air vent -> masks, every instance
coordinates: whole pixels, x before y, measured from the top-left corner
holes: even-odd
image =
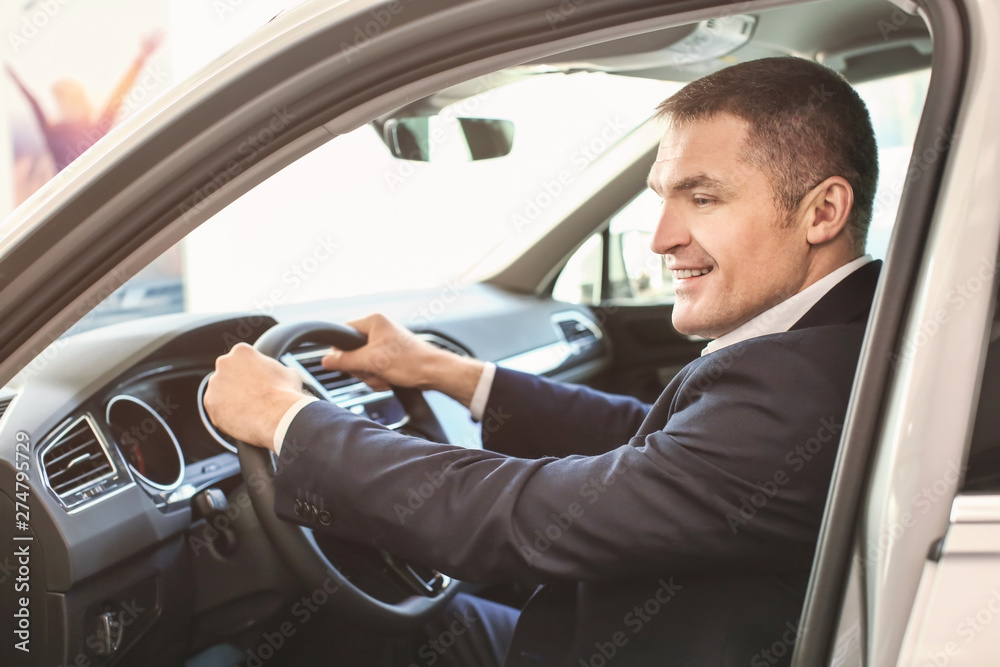
[[[50,487],[58,496],[63,497],[76,488],[94,483],[113,473],[113,465],[88,423],[84,420],[80,420],[46,452],[42,461]]]
[[[0,419],[2,419],[4,414],[14,399],[14,396],[8,396],[0,399]]]
[[[440,349],[443,349],[464,357],[468,357],[472,356],[469,351],[457,344],[449,340],[434,334],[426,333],[417,333],[416,336],[421,339]]]
[[[595,334],[584,323],[574,320],[564,320],[556,322],[568,343],[585,342],[596,340]]]
[[[312,377],[330,393],[337,393],[338,390],[351,385],[357,384],[358,380],[349,374],[339,371],[331,371],[324,368],[321,362],[322,356],[315,356],[311,357],[298,357],[297,360]]]
[[[565,312],[553,316],[553,322],[569,345],[576,350],[588,347],[596,343],[601,337],[600,328],[581,314],[576,312]]]
[[[299,365],[304,372],[315,382],[310,383],[314,392],[321,396],[319,392],[320,386],[329,397],[365,393],[370,393],[370,389],[362,382],[348,373],[328,370],[322,366],[322,359],[329,351],[329,346],[321,346],[308,344],[298,348],[292,353],[282,358],[288,364],[290,360]]]
[[[45,448],[41,456],[41,465],[49,488],[68,509],[105,494],[115,488],[127,485],[130,481],[119,473],[119,469],[109,455],[107,447],[87,417],[81,417],[73,423]]]

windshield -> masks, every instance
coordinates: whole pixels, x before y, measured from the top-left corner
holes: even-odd
[[[375,126],[367,125],[331,140],[263,182],[210,219],[132,279],[68,332],[74,333],[125,320],[177,312],[270,312],[276,306],[326,299],[466,284],[482,279],[519,256],[605,182],[654,144],[661,129],[650,119],[657,104],[683,84],[610,74],[577,72],[525,75],[503,86],[504,77],[487,77],[480,93],[441,109],[440,116],[503,119],[513,122],[513,142],[509,155],[471,162],[459,160],[417,162],[395,158]],[[928,80],[927,70],[858,85],[871,112],[879,145],[880,179],[867,250],[876,257],[885,257]],[[650,234],[656,216],[647,212],[640,227]]]
[[[681,86],[677,83],[597,73],[529,75],[509,84],[487,89],[441,110],[443,116],[505,119],[514,122],[513,146],[507,156],[471,162],[417,162],[395,158],[378,132],[369,124],[334,139],[285,168],[219,212],[122,287],[72,329],[72,333],[128,319],[169,313],[262,310],[262,306],[439,286],[458,281],[469,282],[517,257],[594,188],[594,183],[609,179],[620,166],[605,159],[612,149],[652,116],[657,104]]]

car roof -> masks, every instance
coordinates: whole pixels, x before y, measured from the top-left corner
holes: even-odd
[[[690,81],[733,64],[771,56],[798,56],[816,60],[840,72],[849,82],[856,83],[930,67],[932,41],[928,28],[920,17],[906,12],[887,0],[824,0],[820,2],[782,6],[762,11],[740,12],[748,4],[736,5],[721,15],[695,23],[683,23],[567,51],[442,90],[431,96],[410,103],[393,114],[432,113],[457,101],[538,73],[593,71],[674,81]],[[556,28],[560,20],[556,14],[549,22]]]

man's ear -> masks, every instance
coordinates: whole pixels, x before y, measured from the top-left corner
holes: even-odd
[[[853,205],[853,189],[845,178],[838,176],[831,176],[816,186],[804,197],[800,210],[806,230],[806,240],[811,245],[819,245],[834,240],[844,229]]]

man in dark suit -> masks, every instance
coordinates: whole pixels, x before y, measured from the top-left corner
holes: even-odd
[[[648,184],[665,200],[651,246],[673,268],[677,300],[671,317],[677,331],[712,338],[703,355],[675,376],[654,405],[548,381],[433,349],[380,315],[351,323],[369,336],[369,344],[353,352],[333,352],[323,364],[356,373],[378,389],[390,384],[440,390],[469,406],[474,415],[504,422],[490,434],[487,451],[436,444],[395,433],[344,410],[303,396],[296,373],[240,344],[219,360],[205,402],[213,422],[245,442],[275,449],[294,440],[302,452],[276,483],[276,512],[291,521],[303,492],[319,496],[332,511],[328,530],[468,580],[544,583],[522,611],[505,664],[733,666],[787,664],[790,658],[835,456],[879,267],[863,251],[877,177],[876,147],[867,111],[854,90],[836,74],[808,61],[780,57],[737,65],[691,83],[659,107],[667,126]],[[415,513],[398,512],[407,491],[443,474],[445,481]],[[494,640],[493,663],[502,658],[503,613],[483,608],[497,631],[475,633]],[[377,364],[388,353],[393,364]]]

